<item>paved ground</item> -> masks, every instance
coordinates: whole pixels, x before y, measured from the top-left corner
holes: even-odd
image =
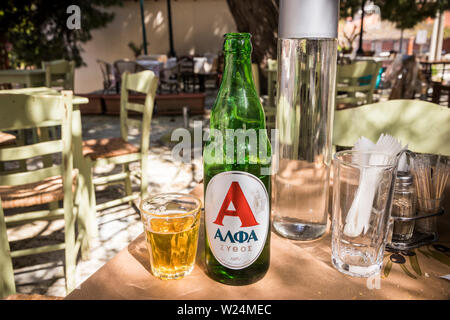
[[[202,164],[201,159],[195,159],[192,164],[186,164],[173,161],[171,152],[172,148],[167,143],[167,137],[174,128],[183,128],[184,122],[181,116],[170,117],[155,116],[152,120],[150,153],[148,158],[150,163],[147,174],[149,178],[149,192],[153,193],[174,191],[179,192],[188,192],[202,180]],[[136,207],[126,204],[98,212],[97,217],[100,235],[91,251],[91,258],[87,261],[79,261],[77,267],[77,284],[81,283],[140,234],[143,230]],[[35,293],[58,296],[65,296],[64,277],[63,267],[64,255],[63,251],[37,255],[14,259],[15,279],[18,293]],[[63,221],[37,222],[20,227],[9,229],[8,234],[12,249],[30,247],[37,245],[52,244],[64,240]],[[93,115],[82,117],[83,133],[83,139],[119,136],[120,132],[119,116]],[[123,192],[123,187],[119,185],[102,189],[98,188],[96,194],[98,203],[115,198]],[[194,121],[202,121],[204,126],[209,126],[208,114],[204,116],[194,116],[189,119],[190,126],[194,126]],[[121,169],[113,166],[106,166],[96,170],[95,174],[99,175],[113,172]],[[212,90],[207,92],[206,106],[209,110],[215,99],[216,92]],[[130,142],[139,143],[138,130],[130,131]],[[139,190],[139,179],[132,184],[135,191]],[[139,169],[139,163],[134,163],[131,169]],[[34,166],[32,160],[29,165]]]

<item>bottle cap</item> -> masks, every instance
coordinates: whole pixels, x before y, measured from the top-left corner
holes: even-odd
[[[280,0],[278,34],[278,38],[337,38],[337,33],[339,14],[339,0]]]
[[[398,170],[395,183],[401,185],[409,185],[413,183],[413,177],[409,172],[399,171]]]

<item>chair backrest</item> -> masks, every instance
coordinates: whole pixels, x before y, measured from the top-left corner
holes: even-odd
[[[267,64],[267,83],[268,97],[267,102],[269,107],[275,107],[275,102],[277,78],[277,60],[275,59],[268,59]]]
[[[164,68],[172,68],[177,66],[177,58],[175,57],[170,57],[172,58],[168,58],[166,64],[165,62]]]
[[[152,71],[147,70],[141,72],[132,74],[125,72],[122,76],[120,120],[121,120],[121,137],[126,141],[128,141],[128,129],[131,127],[141,127],[141,152],[145,153],[149,150],[150,134],[150,128],[154,105],[154,102],[158,85],[158,79]],[[132,91],[146,94],[146,96],[144,104],[132,103],[128,101],[129,91]],[[128,117],[128,111],[133,111],[142,113],[142,119],[140,120]]]
[[[268,70],[274,71],[272,70],[277,70],[277,59],[270,59],[270,57],[267,61],[267,64]]]
[[[178,61],[179,73],[188,73],[190,74],[194,72],[194,61],[193,57],[187,56],[182,56],[184,57],[180,57]]]
[[[72,202],[72,171],[73,167],[72,146],[72,91],[62,91],[62,95],[34,95],[12,94],[0,93],[0,130],[17,130],[61,125],[61,139],[34,143],[23,146],[19,146],[5,147],[0,149],[0,161],[13,161],[22,160],[54,154],[58,153],[62,154],[62,159],[61,164],[54,164],[51,166],[25,172],[10,171],[12,172],[4,171],[0,177],[0,185],[5,185],[12,186],[38,182],[44,179],[55,176],[62,176],[65,195],[64,201]]]
[[[118,74],[121,76],[122,76],[124,72],[133,73],[135,73],[138,67],[136,62],[126,59],[119,59],[121,60],[116,60],[113,64],[116,69]]]
[[[99,60],[98,58],[97,62],[99,66],[102,73],[103,81],[103,91],[107,92],[109,90],[115,87],[117,83],[115,70],[112,64],[102,60]]]
[[[170,67],[166,67],[162,68],[160,72],[159,77],[160,82],[165,83],[167,83],[171,81],[178,81],[179,77],[179,68],[177,64],[174,65]]]
[[[114,68],[111,64],[99,59],[98,58],[97,63],[98,63],[102,73],[104,90],[105,92],[115,87],[116,83],[116,78],[114,70]]]
[[[259,71],[258,64],[254,63],[252,63],[252,78],[255,85],[255,88],[259,98],[260,95],[260,86],[259,75]]]
[[[352,146],[362,135],[376,142],[382,133],[390,134],[398,139],[404,144],[408,144],[409,150],[416,152],[438,154],[450,156],[450,109],[431,103],[419,100],[391,100],[389,101],[366,105],[350,109],[335,111],[334,124],[333,144],[339,146],[348,147]]]
[[[375,88],[378,75],[381,67],[381,63],[373,61],[359,61],[345,65],[338,65],[337,72],[337,91],[345,92],[349,93],[349,97],[341,99],[337,97],[336,101],[344,103],[356,103],[361,100],[355,97],[356,92],[364,93],[365,97],[362,101],[365,103],[372,103],[373,99],[373,93]]]
[[[48,61],[42,61],[42,68],[45,70],[46,74],[45,82],[47,87],[62,87],[66,90],[74,91],[74,82],[75,62],[62,59],[58,60]]]

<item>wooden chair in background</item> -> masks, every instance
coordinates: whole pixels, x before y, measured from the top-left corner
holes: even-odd
[[[161,93],[168,91],[170,93],[178,93],[179,91],[179,68],[177,63],[175,61],[175,64],[168,66],[166,66],[161,70],[160,75],[158,91]]]
[[[258,96],[260,97],[260,88],[259,73],[259,69],[257,64],[256,63],[252,63],[252,78],[255,85],[255,88]]]
[[[277,108],[276,107],[276,95],[277,73],[277,59],[268,59],[267,80],[267,86],[268,94],[266,102],[264,108],[266,119],[266,126],[270,137],[271,129],[275,129]]]
[[[58,60],[48,61],[42,61],[42,67],[45,71],[45,83],[46,87],[51,88],[61,88],[65,90],[69,90],[74,91],[74,85],[75,63],[74,61],[69,61],[62,59]],[[49,129],[50,134],[54,137],[57,135],[57,131],[55,127]],[[32,132],[34,140],[39,139],[39,133],[34,130]]]
[[[198,78],[194,72],[194,61],[193,57],[189,56],[183,56],[178,59],[178,73],[182,83],[183,83],[183,92],[195,92],[197,83],[199,84]]]
[[[16,136],[12,134],[4,132],[0,132],[0,148],[5,147],[9,147],[15,145],[17,140]],[[0,172],[5,170],[4,163],[5,162],[0,162]],[[24,167],[24,162],[21,163],[23,163],[22,167]]]
[[[85,213],[79,212],[77,204],[88,199],[79,199],[78,186],[78,172],[73,169],[72,140],[72,91],[63,91],[62,96],[36,96],[13,94],[0,94],[0,130],[17,130],[61,125],[62,137],[56,140],[35,143],[30,145],[6,147],[0,148],[0,161],[14,161],[46,156],[52,154],[62,154],[61,163],[31,171],[4,171],[0,177],[0,297],[15,293],[15,285],[12,258],[60,250],[65,250],[65,267],[66,287],[67,293],[75,288],[75,271],[77,255],[81,248],[82,257],[86,257],[87,240],[86,233]],[[62,243],[11,251],[7,235],[7,227],[11,227],[25,224],[40,220],[53,220],[64,219],[64,242]],[[5,215],[7,209],[15,210]],[[58,206],[61,201],[63,205],[62,209]],[[19,207],[21,213],[16,213]],[[39,206],[37,212],[35,206]],[[76,233],[76,223],[78,227]]]
[[[357,106],[363,104],[369,104],[373,102],[373,96],[379,71],[381,67],[380,63],[373,61],[359,61],[346,65],[338,65],[337,72],[337,83],[336,90],[337,94],[336,99],[336,108],[340,109]]]
[[[114,61],[113,65],[117,76],[116,81],[118,82],[117,87],[117,91],[120,91],[123,73],[127,72],[130,73],[135,73],[138,71],[139,67],[137,63],[128,59],[120,59],[115,61]]]
[[[121,59],[120,60],[116,60],[113,64],[116,69],[117,73],[121,76],[124,72],[133,73],[135,73],[136,72],[138,67],[136,62],[128,59]]]
[[[46,71],[45,79],[46,87],[52,88],[53,87],[61,87],[66,90],[70,90],[74,91],[74,85],[75,61],[69,61],[62,59],[61,60],[57,60],[45,62],[46,61],[42,62],[42,68]]]
[[[117,79],[120,78],[116,70],[113,66],[113,65],[105,61],[98,59],[97,58],[97,63],[98,63],[101,70],[102,75],[103,79],[103,93],[109,93],[111,92],[118,93],[119,88],[119,84]]]
[[[148,183],[147,173],[148,163],[148,153],[150,141],[150,127],[153,111],[156,92],[158,84],[158,79],[151,70],[131,74],[125,72],[122,76],[121,101],[120,119],[121,123],[121,137],[88,140],[83,142],[83,152],[89,164],[90,170],[92,170],[96,167],[108,164],[123,165],[123,172],[116,174],[94,178],[91,195],[91,208],[96,208],[96,211],[101,210],[135,200],[139,197],[139,194],[132,194],[131,181],[130,176],[138,174],[135,172],[130,172],[129,165],[131,162],[140,161],[140,178],[141,182],[140,191],[140,196],[145,197],[147,193]],[[95,191],[94,186],[99,185],[118,184],[125,183],[125,189],[126,195],[121,198],[108,201],[100,204],[96,204]],[[128,142],[128,129],[131,127],[137,127],[141,129],[141,135],[140,148]],[[128,91],[132,91],[146,94],[145,105],[128,102]],[[128,116],[129,111],[137,112],[142,114],[142,121]]]
[[[277,73],[277,60],[275,59],[268,59],[267,66],[267,86],[268,94],[267,105],[270,107],[276,107],[275,97],[276,95]]]

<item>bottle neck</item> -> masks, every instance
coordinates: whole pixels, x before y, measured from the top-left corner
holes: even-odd
[[[225,57],[225,65],[223,77],[222,81],[223,81],[225,86],[230,86],[237,85],[247,87],[253,85],[252,74],[251,56],[250,53],[233,52],[231,53],[227,53]]]

